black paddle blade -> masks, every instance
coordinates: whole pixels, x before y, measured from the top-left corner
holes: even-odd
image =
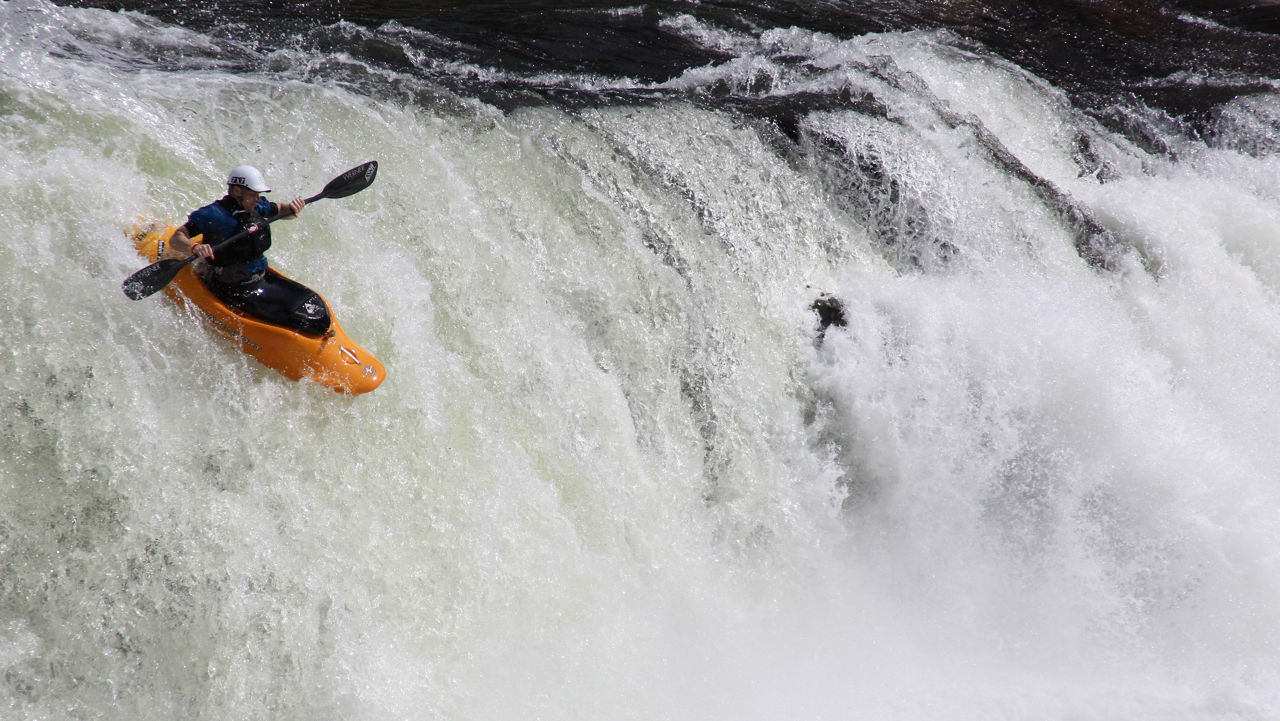
[[[153,294],[166,286],[191,259],[171,259],[162,260],[152,264],[136,272],[125,280],[122,287],[125,295],[133,300],[139,300]]]
[[[327,184],[318,197],[334,199],[346,197],[364,189],[372,183],[376,176],[378,165],[377,161],[372,161],[347,171]]]

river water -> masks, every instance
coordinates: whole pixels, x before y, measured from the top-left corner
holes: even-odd
[[[62,6],[39,0],[8,0],[0,15],[0,523],[0,718],[249,720],[1268,719],[1280,717],[1280,291],[1280,105],[1268,8],[1242,3],[1068,3],[1038,11],[1019,4],[666,2],[636,5],[338,3]],[[124,232],[141,215],[174,221],[219,196],[230,166],[259,166],[280,200],[315,194],[340,171],[378,159],[378,181],[357,196],[313,203],[297,221],[275,225],[271,262],[326,295],[347,332],[386,363],[387,382],[354,399],[280,377],[226,343],[198,317],[162,297],[127,301],[119,283],[141,265]]]

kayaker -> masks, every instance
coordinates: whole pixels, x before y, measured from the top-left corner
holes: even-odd
[[[253,166],[241,165],[231,170],[228,176],[226,197],[190,213],[186,223],[178,227],[169,240],[170,247],[181,257],[193,252],[203,260],[197,262],[196,271],[205,281],[229,285],[251,283],[261,279],[266,270],[267,262],[264,254],[271,244],[270,226],[264,224],[258,232],[246,236],[215,254],[212,245],[245,229],[256,221],[284,212],[290,212],[289,217],[297,217],[305,205],[303,198],[297,198],[287,205],[281,205],[268,200],[262,195],[270,191],[261,172]],[[203,234],[203,243],[192,244],[191,237]]]
[[[229,305],[268,321],[309,333],[324,333],[331,323],[325,305],[314,292],[296,284],[264,283],[269,262],[263,253],[272,246],[270,226],[262,220],[282,214],[281,219],[294,219],[306,205],[304,198],[296,198],[286,205],[269,201],[262,195],[270,191],[261,172],[251,165],[239,165],[228,173],[226,196],[189,214],[187,221],[176,229],[167,242],[171,253],[181,258],[193,253],[199,258],[193,264],[193,271],[218,298]],[[212,248],[221,241],[257,224],[259,229],[216,251]],[[202,235],[202,242],[192,243],[192,237]]]

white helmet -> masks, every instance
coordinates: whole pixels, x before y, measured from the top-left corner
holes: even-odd
[[[238,185],[246,187],[251,190],[260,193],[271,192],[259,170],[249,165],[240,165],[231,170],[226,181],[229,186]]]

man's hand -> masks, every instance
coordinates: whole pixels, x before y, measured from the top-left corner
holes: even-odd
[[[282,218],[294,217],[298,216],[306,204],[305,200],[301,198],[296,198],[289,203],[280,206],[279,211]]]

